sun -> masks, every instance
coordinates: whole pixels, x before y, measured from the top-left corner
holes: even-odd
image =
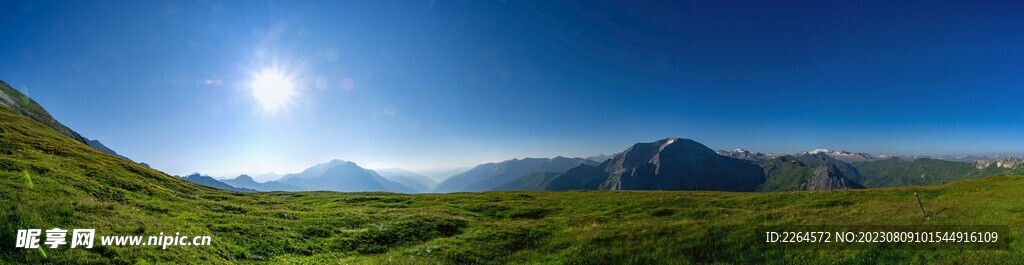
[[[265,69],[255,74],[251,86],[253,96],[258,104],[266,111],[272,113],[285,109],[292,100],[296,93],[296,87],[293,81],[286,75],[272,69]]]

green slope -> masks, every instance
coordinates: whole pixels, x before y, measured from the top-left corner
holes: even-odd
[[[974,163],[968,163],[922,158],[908,161],[897,158],[889,158],[891,159],[863,162],[853,163],[863,178],[862,184],[867,187],[878,187],[911,186],[944,184],[958,180],[983,177],[1003,174],[1007,169],[991,166],[984,169],[976,169]]]
[[[828,164],[835,165],[840,172],[849,179],[860,184],[860,176],[857,169],[844,162],[835,159],[829,156],[822,154],[815,154],[817,155],[783,156],[777,157],[763,162],[759,165],[764,169],[766,177],[765,183],[758,187],[757,191],[787,191],[802,190],[801,185],[813,176],[815,168],[821,165]]]
[[[782,156],[760,163],[767,176],[766,182],[758,188],[758,191],[785,191],[798,190],[800,184],[807,180],[813,173],[814,168],[826,163],[835,165],[847,178],[868,188],[935,185],[949,183],[957,180],[979,178],[989,176],[1005,175],[1014,172],[993,165],[983,169],[977,169],[973,163],[969,163],[922,158],[909,161],[897,158],[860,162],[846,163],[824,155],[802,155],[800,156]]]
[[[406,195],[383,193],[236,193],[203,187],[92,149],[9,109],[0,107],[0,243],[1,263],[100,263],[104,264],[153,263],[370,263],[389,264],[490,263],[677,264],[718,262],[735,263],[760,263],[788,261],[784,263],[1002,263],[1024,260],[1022,235],[1024,219],[1024,178],[1004,177],[962,181],[942,186],[849,191],[744,193],[677,191],[632,191],[504,192]],[[834,251],[788,251],[759,249],[750,236],[758,234],[755,224],[922,224],[1010,224],[1010,247],[1005,250],[973,251],[885,251],[877,249]],[[12,248],[17,228],[97,228],[97,235],[150,235],[162,232],[213,236],[212,246],[174,247],[137,246],[45,249],[45,257],[41,251]],[[932,217],[923,222],[912,198],[919,191]]]
[[[535,172],[533,173],[527,174],[494,189],[496,191],[529,191],[540,190],[543,185],[555,177],[564,172]]]

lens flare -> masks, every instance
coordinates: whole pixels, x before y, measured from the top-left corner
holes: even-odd
[[[265,69],[255,74],[251,86],[253,97],[266,112],[273,113],[283,110],[290,104],[296,93],[296,87],[293,81],[286,75],[278,71],[271,69]]]

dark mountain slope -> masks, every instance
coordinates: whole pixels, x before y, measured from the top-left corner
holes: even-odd
[[[734,191],[752,191],[764,182],[765,178],[761,168],[747,161],[719,155],[714,151],[701,144],[689,139],[669,138],[650,143],[638,143],[607,161],[596,167],[588,167],[580,166],[555,177],[542,187],[547,190],[593,189],[630,190],[711,190]]]
[[[541,172],[562,172],[582,164],[596,165],[597,163],[592,161],[580,158],[568,158],[559,156],[554,158],[529,158],[508,160],[497,163],[488,163],[479,165],[468,171],[453,176],[439,183],[433,192],[461,192],[465,191],[472,192],[486,191],[491,190],[514,180],[519,177],[532,173]]]
[[[100,151],[111,155],[116,156],[129,161],[133,161],[132,160],[126,157],[119,154],[115,151],[106,146],[98,140],[84,138],[89,146]]]

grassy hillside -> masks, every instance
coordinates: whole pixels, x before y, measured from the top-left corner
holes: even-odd
[[[29,97],[15,89],[5,82],[0,79],[0,106],[4,106],[10,108],[16,113],[20,113],[61,133],[71,138],[86,144],[87,140],[76,132],[62,124],[54,118],[41,106]]]
[[[846,163],[824,155],[802,155],[800,156],[782,156],[760,163],[767,176],[766,182],[758,188],[758,191],[786,191],[799,190],[799,185],[808,179],[812,174],[815,167],[826,163],[835,165],[843,175],[851,180],[869,188],[888,187],[934,185],[949,183],[953,181],[1003,175],[1019,175],[1024,166],[1014,170],[998,167],[993,165],[982,169],[975,168],[975,164],[924,158],[911,161],[895,158],[862,162]]]
[[[651,263],[678,264],[715,262],[756,263],[785,260],[789,263],[830,262],[871,264],[897,261],[923,263],[1005,262],[1024,260],[1024,228],[1024,178],[1002,177],[962,181],[942,186],[851,191],[762,193],[625,191],[503,192],[410,195],[379,193],[235,193],[203,187],[100,152],[10,110],[0,107],[0,238],[0,260],[13,263],[226,263],[245,262],[268,263],[372,263],[403,264],[469,263],[583,263],[590,264]],[[1007,224],[1011,226],[1010,245],[1006,250],[970,251],[899,251],[874,249],[837,251],[788,251],[760,249],[750,236],[760,234],[753,225],[760,224]],[[213,236],[212,246],[159,248],[152,246],[96,247],[92,249],[46,249],[45,257],[41,251],[12,248],[17,228],[97,228],[97,235],[150,235],[162,232]],[[913,192],[920,192],[932,218],[923,222],[913,200]]]
[[[496,191],[527,191],[540,190],[548,182],[555,177],[563,173],[564,172],[534,172],[518,178],[494,189]]]
[[[882,187],[943,184],[963,179],[977,178],[1003,174],[1007,169],[991,166],[980,170],[975,168],[975,164],[923,158],[908,161],[897,158],[889,158],[891,159],[853,163],[862,177],[864,187]]]

